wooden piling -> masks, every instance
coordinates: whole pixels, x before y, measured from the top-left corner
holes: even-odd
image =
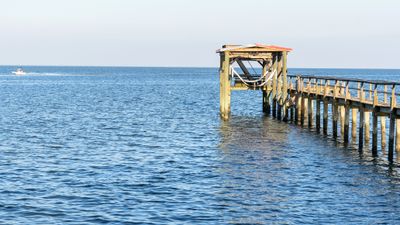
[[[337,133],[338,119],[338,105],[337,101],[338,91],[338,81],[335,81],[335,83],[333,91],[332,109],[332,134],[334,139],[338,138],[337,137]]]
[[[339,109],[340,121],[340,126],[341,136],[344,136],[345,122],[345,107],[343,106],[339,106],[338,109]]]
[[[374,157],[378,155],[377,152],[378,133],[378,118],[377,113],[375,110],[373,113],[373,133],[372,150],[372,154]]]
[[[359,87],[359,92],[358,94],[360,102],[359,113],[359,138],[358,147],[359,151],[363,151],[364,140],[364,128],[365,124],[364,117],[365,116],[364,105],[363,103],[365,99],[364,87],[364,83],[362,81]]]
[[[388,160],[391,164],[393,161],[394,143],[394,139],[396,120],[396,102],[395,85],[392,86],[392,91],[390,105],[391,112],[390,114],[389,131],[389,135],[388,154]]]
[[[364,106],[360,106],[359,113],[359,140],[358,145],[359,151],[362,151],[363,149],[364,139],[363,141],[364,135],[364,128],[365,124],[364,117],[365,115],[364,110]]]
[[[307,97],[308,101],[308,127],[311,128],[313,123],[313,109],[312,98],[310,94],[308,94],[308,99]]]
[[[328,131],[328,101],[329,100],[325,99],[323,101],[323,134],[326,135],[328,134],[327,129]]]
[[[221,118],[225,120],[229,119],[230,113],[231,90],[230,85],[230,63],[229,52],[225,52],[225,54],[221,54],[221,58],[220,79],[220,112]]]
[[[270,102],[269,97],[270,99],[270,94],[268,90],[268,82],[267,85],[263,88],[262,92],[263,98],[263,106],[262,104],[263,111],[266,115],[270,115]],[[262,73],[263,77],[267,72],[267,64],[264,60],[263,64]]]
[[[300,122],[301,126],[304,126],[305,114],[305,100],[303,95],[303,91],[301,94],[300,101],[301,99],[300,104],[300,109],[301,107],[300,114]]]
[[[287,104],[288,92],[287,83],[288,85],[287,78],[287,52],[285,51],[284,50],[281,54],[281,62],[282,60],[281,67],[282,85],[282,99],[281,104],[283,107],[283,119],[284,121],[288,121],[288,109]]]
[[[381,116],[380,118],[381,124],[381,147],[382,151],[385,151],[386,147],[386,118],[385,116]]]
[[[394,144],[394,139],[396,116],[396,109],[392,109],[392,111],[390,115],[389,132],[389,137],[388,154],[388,160],[389,162],[393,162],[393,158]]]
[[[386,148],[386,116],[382,116],[380,117],[381,127],[381,146],[382,152],[384,152]],[[387,85],[384,85],[384,95],[383,100],[384,104],[387,104]]]
[[[352,110],[352,139],[353,141],[356,140],[357,134],[357,113],[358,109],[356,108],[352,108],[351,112]]]
[[[278,90],[277,81],[277,76],[278,76],[277,72],[275,72],[273,77],[272,80],[272,115],[275,119],[277,116],[277,88]],[[275,54],[273,54],[272,61],[273,59],[273,64],[272,66],[274,71],[277,71],[277,55]]]
[[[323,111],[323,134],[326,135],[328,134],[327,129],[328,131],[328,100],[327,98],[329,86],[329,80],[326,80],[325,82],[323,94],[323,106],[324,104]]]
[[[344,143],[348,143],[349,141],[349,122],[350,112],[350,108],[349,103],[346,103],[344,110],[345,111],[344,126],[343,139]]]
[[[400,156],[400,119],[396,119],[396,141],[395,145],[396,144],[395,148],[396,152],[396,156],[399,160]]]
[[[365,122],[365,142],[369,143],[370,141],[370,112],[368,111],[366,111],[364,112],[365,116],[364,114]]]
[[[320,132],[320,128],[321,116],[321,103],[320,98],[316,95],[315,99],[316,105],[316,131],[319,132]]]

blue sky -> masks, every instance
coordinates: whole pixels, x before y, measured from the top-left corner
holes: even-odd
[[[248,0],[244,1],[224,0],[204,0],[200,1],[180,0],[69,0],[1,0],[0,23],[1,38],[0,45],[0,65],[98,65],[121,66],[217,66],[219,58],[214,51],[223,44],[238,44],[261,43],[283,45],[294,49],[289,58],[289,67],[362,68],[400,68],[400,61],[397,53],[400,48],[400,2],[393,0],[301,0]]]

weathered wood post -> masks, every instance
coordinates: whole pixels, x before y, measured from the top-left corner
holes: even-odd
[[[345,102],[344,111],[345,115],[344,122],[344,128],[343,137],[344,143],[348,143],[349,141],[349,124],[350,108],[350,104],[348,101],[348,100],[350,97],[349,86],[349,82],[347,82],[345,88]]]
[[[283,107],[283,121],[288,121],[288,108],[287,103],[288,93],[287,70],[287,53],[288,52],[284,51],[282,53],[282,70],[281,74],[282,76],[282,80],[283,84],[282,85],[282,103],[281,103]]]
[[[338,118],[338,106],[337,102],[338,88],[338,82],[336,79],[333,92],[332,112],[332,117],[333,121],[332,124],[333,138],[335,139],[337,138],[337,134]]]
[[[360,85],[360,90],[359,94],[360,98],[359,118],[359,144],[358,142],[359,147],[359,151],[362,151],[363,149],[364,139],[363,141],[364,135],[364,128],[365,124],[364,117],[365,116],[364,109],[364,103],[365,99],[364,90],[364,84],[362,81]]]
[[[381,148],[383,152],[386,148],[386,116],[382,116],[380,117],[381,127]],[[384,104],[388,103],[387,102],[387,85],[384,85]]]
[[[307,99],[308,101],[307,106],[308,104],[308,111],[307,109],[308,115],[308,127],[310,128],[312,127],[313,117],[313,107],[311,93],[311,79],[309,79],[308,84],[308,95]]]
[[[365,122],[364,120],[365,124],[365,142],[369,143],[370,141],[370,112],[366,110],[365,109],[364,115],[365,113]]]
[[[270,94],[269,96],[270,92],[268,86],[268,82],[263,88],[262,86],[263,102],[263,111],[266,115],[270,115],[270,99],[269,101]],[[264,76],[267,72],[267,65],[266,61],[263,61],[262,70],[262,76]]]
[[[370,116],[371,112],[366,110],[365,113],[365,142],[368,143],[370,142],[370,122],[371,124]],[[368,97],[371,102],[372,100],[372,87],[373,87],[371,83],[370,82],[369,89],[369,95]]]
[[[372,155],[374,156],[378,156],[377,151],[378,133],[378,113],[377,109],[378,101],[378,90],[377,92],[378,87],[375,83],[373,95],[373,109],[374,107],[373,114],[373,132],[372,151]]]
[[[305,114],[305,107],[306,109],[305,105],[304,92],[304,82],[303,78],[300,78],[301,89],[300,98],[301,102],[300,100],[301,107],[300,105],[301,110],[300,111],[300,122],[301,126],[304,126]]]
[[[300,79],[297,75],[296,80],[296,88],[295,105],[295,117],[294,119],[296,126],[298,123],[300,108],[299,106],[300,102]]]
[[[396,144],[395,148],[396,152],[396,157],[399,161],[400,159],[400,119],[396,119]]]
[[[277,87],[278,89],[277,82],[278,73],[277,68],[277,64],[278,62],[277,55],[275,52],[273,55],[273,69],[275,72],[273,77],[272,92],[272,114],[275,119],[277,116]]]
[[[394,138],[396,117],[396,100],[395,89],[395,85],[393,85],[392,88],[391,100],[390,107],[391,111],[390,116],[389,135],[388,154],[388,161],[392,163],[393,161],[394,142]]]
[[[325,80],[324,92],[323,99],[323,105],[324,103],[323,112],[323,134],[326,135],[327,135],[328,125],[328,101],[327,96],[329,89],[329,80]]]
[[[229,51],[227,51],[221,54],[220,79],[220,113],[221,117],[225,120],[229,119],[230,113],[231,90],[230,85],[230,64]]]
[[[282,77],[283,79],[282,72],[282,54],[278,53],[277,58],[277,69],[278,73],[277,82],[278,80],[277,87],[277,98],[278,96],[277,103],[278,101],[277,108],[277,118],[278,120],[282,120],[282,116],[283,90]]]
[[[316,110],[316,130],[319,134],[320,130],[321,111],[321,101],[320,97],[319,97],[321,93],[320,92],[320,86],[318,85],[318,81],[319,81],[317,78],[316,83],[316,92],[315,96]]]
[[[345,106],[343,105],[341,105],[337,108],[339,109],[340,121],[340,127],[341,135],[343,138],[344,134],[344,130],[345,114]],[[345,98],[344,82],[342,81],[340,85],[339,92],[340,92],[340,96]]]
[[[357,113],[358,109],[357,108],[353,108],[351,109],[352,113],[352,141],[355,141],[357,136]]]

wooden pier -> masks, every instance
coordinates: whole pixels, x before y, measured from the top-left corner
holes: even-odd
[[[341,139],[346,145],[350,142],[357,143],[360,151],[369,145],[373,156],[378,156],[378,149],[387,153],[389,163],[393,161],[396,152],[396,158],[400,158],[400,110],[396,100],[400,93],[395,89],[400,87],[400,82],[395,82],[375,80],[368,80],[340,77],[291,75],[287,75],[287,55],[292,49],[276,46],[255,44],[246,46],[230,45],[223,46],[218,52],[221,56],[220,77],[220,110],[222,119],[229,119],[230,113],[230,99],[231,91],[238,90],[261,90],[263,94],[263,112],[279,120],[290,122],[297,125],[313,128],[316,132],[331,136],[336,139]],[[245,61],[257,62],[260,66],[260,74],[251,73],[245,65]],[[240,69],[240,73],[235,71]]]

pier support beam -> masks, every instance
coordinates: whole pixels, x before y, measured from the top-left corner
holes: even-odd
[[[230,83],[230,63],[229,52],[225,52],[224,54],[221,54],[221,58],[220,77],[220,112],[221,118],[225,120],[229,119],[230,113],[231,90]]]

